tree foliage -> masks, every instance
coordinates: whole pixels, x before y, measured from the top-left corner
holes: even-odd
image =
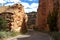
[[[57,31],[57,21],[58,17],[57,19],[58,13],[58,11],[57,10],[53,10],[52,14],[50,11],[47,19],[48,26],[49,24],[50,31]]]

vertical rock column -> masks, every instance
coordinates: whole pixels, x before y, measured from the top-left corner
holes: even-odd
[[[53,8],[53,3],[52,2],[54,1],[50,0],[39,0],[39,5],[37,10],[37,14],[36,17],[37,15],[36,22],[36,28],[38,28],[38,30],[49,30],[49,28],[47,26],[47,18],[49,11],[51,11]]]

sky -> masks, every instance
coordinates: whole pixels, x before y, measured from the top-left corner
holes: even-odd
[[[5,6],[12,5],[19,2],[20,3],[24,6],[24,9],[26,13],[34,11],[37,12],[38,4],[38,0],[0,0],[0,6],[5,5]]]

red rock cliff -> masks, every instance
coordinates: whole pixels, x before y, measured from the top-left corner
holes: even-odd
[[[37,12],[36,25],[36,26],[38,29],[39,30],[48,30],[47,23],[46,21],[48,20],[46,20],[48,15],[49,11],[52,11],[53,7],[53,1],[51,0],[39,0],[39,4]]]

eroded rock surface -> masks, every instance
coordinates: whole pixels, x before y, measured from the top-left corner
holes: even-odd
[[[52,11],[53,7],[53,1],[51,0],[39,0],[39,4],[37,12],[36,25],[36,26],[38,29],[39,30],[49,30],[48,27],[47,22],[47,18],[49,11]]]
[[[1,7],[0,12],[0,16],[4,18],[4,20],[5,18],[8,23],[7,25],[8,25],[10,30],[13,31],[20,32],[23,28],[25,30],[28,18],[27,14],[25,14],[24,9],[22,5],[23,4],[17,4],[19,3],[15,4],[11,6],[1,6],[0,9]]]
[[[60,31],[60,1],[60,0],[39,0],[39,4],[37,12],[36,24],[36,28],[38,28],[38,30],[49,30],[48,24],[47,23],[47,19],[49,12],[52,12],[55,7],[55,10],[58,6],[59,9],[56,10],[59,10],[58,13],[58,21],[57,26]]]

